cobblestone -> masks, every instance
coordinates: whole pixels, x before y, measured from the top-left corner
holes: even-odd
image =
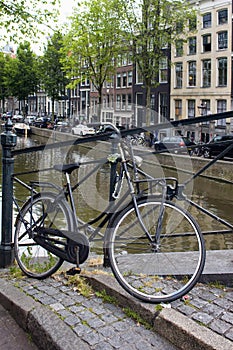
[[[149,349],[177,350],[177,348],[165,339],[151,329],[148,329],[141,323],[129,318],[122,308],[113,302],[106,302],[98,296],[94,294],[88,297],[84,297],[71,286],[67,285],[64,275],[57,275],[53,278],[48,278],[42,281],[34,280],[26,278],[17,281],[17,287],[27,295],[39,302],[46,307],[59,316],[72,331],[76,335],[86,343],[90,350],[114,350],[123,348],[133,350],[151,350]],[[219,335],[231,342],[233,341],[233,289],[224,287],[220,288],[212,287],[208,285],[198,284],[189,294],[186,300],[177,300],[165,306],[175,310],[189,319]],[[14,286],[14,281],[9,282]]]

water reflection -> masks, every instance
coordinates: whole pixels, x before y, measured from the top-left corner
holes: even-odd
[[[15,157],[15,161],[14,172],[17,173],[52,167],[54,164],[66,161],[71,162],[82,160],[103,158],[103,151],[108,155],[109,151],[108,147],[102,143],[100,147],[86,148],[78,146],[70,147],[67,149],[61,148],[19,155]],[[102,165],[99,172],[96,173],[75,192],[75,200],[79,203],[78,208],[78,214],[83,220],[87,220],[96,216],[107,205],[109,194],[108,190],[109,182],[109,165]],[[199,177],[194,181],[191,196],[194,201],[205,208],[210,210],[231,223],[232,218],[232,185],[219,183],[219,182]],[[207,249],[233,249],[233,234],[224,235],[213,235],[206,237]],[[62,175],[52,170],[51,171],[24,175],[23,180],[27,182],[31,180],[49,181],[57,184],[61,186],[63,182]],[[217,230],[225,228],[216,221],[199,212],[197,209],[192,207],[190,210],[192,214],[197,220],[202,230],[206,231],[213,230]],[[17,138],[17,149],[43,144],[46,140],[34,135],[28,138],[20,137]],[[82,178],[86,173],[92,169],[93,165],[87,165],[72,173],[72,178],[73,184]],[[18,199],[23,200],[31,194],[24,188],[14,182],[14,190]],[[164,171],[167,176],[176,176],[175,172],[166,170]],[[13,214],[16,215],[16,209]]]

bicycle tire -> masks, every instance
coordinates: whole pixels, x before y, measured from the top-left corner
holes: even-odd
[[[145,302],[156,303],[164,303],[173,301],[180,298],[188,293],[194,286],[197,282],[203,270],[205,261],[205,245],[203,236],[197,223],[190,214],[173,202],[165,201],[164,206],[164,213],[162,225],[162,229],[159,246],[155,247],[151,243],[140,225],[132,203],[110,220],[106,233],[105,243],[107,253],[113,273],[119,283],[128,293]],[[152,196],[148,198],[142,198],[138,200],[138,206],[144,224],[149,232],[153,235],[158,222],[159,210],[162,201],[157,198]]]
[[[56,194],[49,192],[45,192],[43,193],[38,193],[26,202],[21,209],[16,221],[15,235],[14,240],[14,250],[16,261],[21,269],[27,276],[39,279],[43,279],[50,276],[58,270],[62,264],[64,260],[42,247],[39,243],[35,241],[35,233],[42,229],[44,233],[49,232],[49,233],[46,237],[46,241],[59,246],[62,251],[67,243],[67,238],[63,237],[58,237],[50,233],[53,229],[62,230],[68,230],[71,232],[73,228],[73,224],[71,212],[67,202],[62,200],[57,200]],[[51,206],[52,202],[57,204]],[[45,211],[49,210],[49,214]]]

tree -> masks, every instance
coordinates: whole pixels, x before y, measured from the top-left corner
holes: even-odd
[[[136,67],[142,75],[146,94],[146,126],[150,125],[151,90],[151,88],[159,86],[159,76],[160,66],[162,62],[169,64],[168,57],[166,57],[164,48],[170,49],[175,44],[176,40],[180,38],[184,39],[188,35],[187,24],[189,20],[193,21],[196,15],[196,13],[190,5],[188,1],[182,0],[139,0],[136,2],[133,0],[118,0],[125,9],[122,24],[127,38],[127,42],[131,44],[131,49]]]
[[[4,56],[4,54],[0,52],[0,73],[1,71],[0,78],[0,97],[2,109],[0,112],[4,113],[5,112],[4,108],[5,102],[5,98],[8,97],[8,93],[6,87],[6,63],[8,58]]]
[[[9,58],[6,65],[6,76],[5,78],[7,90],[9,95],[16,97],[21,103],[21,112],[26,116],[27,110],[27,100],[29,95],[33,94],[37,91],[38,83],[38,73],[36,56],[32,51],[30,47],[30,43],[26,42],[19,45],[16,58]]]
[[[100,118],[101,112],[100,110],[102,102],[102,90],[104,82],[109,79],[110,76],[115,73],[116,67],[116,59],[121,52],[122,54],[124,44],[121,27],[121,15],[123,15],[117,0],[88,0],[82,2],[80,6],[76,11],[72,18],[71,28],[65,37],[64,44],[64,56],[63,63],[68,75],[73,82],[73,86],[87,79],[91,81],[98,93],[99,105],[98,117]]]
[[[55,5],[60,3],[60,0],[4,0],[0,2],[0,24],[2,40],[7,38],[11,41],[21,41],[25,39],[25,35],[31,35],[31,37],[35,36],[36,34],[41,33],[45,30],[45,25],[48,26],[49,20],[50,18],[54,20],[59,12],[56,9]]]
[[[63,37],[60,32],[55,32],[48,42],[47,47],[41,60],[41,81],[45,90],[52,101],[52,120],[54,120],[54,107],[55,101],[62,99],[65,95],[66,87],[69,81],[64,70],[61,62],[62,58],[62,53]]]

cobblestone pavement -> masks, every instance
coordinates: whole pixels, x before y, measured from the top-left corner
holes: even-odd
[[[27,295],[32,297],[35,300],[48,307],[62,319],[66,325],[70,327],[76,335],[84,341],[88,345],[88,349],[99,350],[109,350],[122,348],[126,350],[156,349],[161,350],[176,350],[177,348],[168,341],[142,324],[130,318],[123,310],[113,303],[105,301],[94,294],[88,297],[85,297],[78,293],[74,286],[65,284],[66,280],[57,276],[54,278],[48,278],[42,281],[25,278],[20,280],[11,280],[10,283],[14,284]]]
[[[216,333],[228,339],[233,342],[233,295],[233,288],[231,288],[220,286],[217,288],[213,285],[199,284],[190,292],[186,301],[182,301],[178,300],[171,303],[172,308],[177,310],[189,318],[206,327],[207,327]],[[232,344],[233,349],[233,343]]]
[[[29,335],[25,332],[23,330],[16,322],[12,316],[0,305],[0,349],[3,350],[38,350],[38,349],[32,342]]]
[[[15,286],[25,294],[48,308],[60,318],[91,350],[111,350],[121,348],[133,350],[161,349],[166,350],[185,349],[233,349],[233,289],[221,286],[206,284],[199,284],[182,300],[175,301],[170,304],[162,305],[163,310],[175,310],[175,320],[179,315],[183,315],[182,322],[186,324],[189,332],[187,339],[192,343],[191,336],[196,332],[193,328],[193,323],[197,325],[204,333],[196,338],[206,338],[201,340],[201,345],[189,346],[185,345],[178,347],[179,337],[182,338],[183,330],[179,331],[180,324],[173,328],[168,324],[159,336],[157,331],[161,324],[157,317],[159,312],[156,305],[141,303],[144,311],[140,313],[136,302],[135,310],[130,301],[131,296],[128,303],[124,308],[116,301],[121,292],[114,285],[114,292],[117,298],[109,297],[110,280],[116,281],[109,275],[92,276],[98,279],[98,288],[101,292],[96,294],[92,291],[88,297],[82,296],[76,285],[68,284],[63,273],[41,281],[27,278],[9,280],[8,283]],[[171,341],[176,338],[173,345],[161,335],[165,334],[170,327],[172,334],[168,337]],[[151,316],[154,323],[158,322],[158,328],[153,330],[151,326]],[[216,343],[216,347],[205,343],[211,337],[212,343]],[[90,276],[86,279],[92,284]],[[149,317],[149,311],[153,314]]]

